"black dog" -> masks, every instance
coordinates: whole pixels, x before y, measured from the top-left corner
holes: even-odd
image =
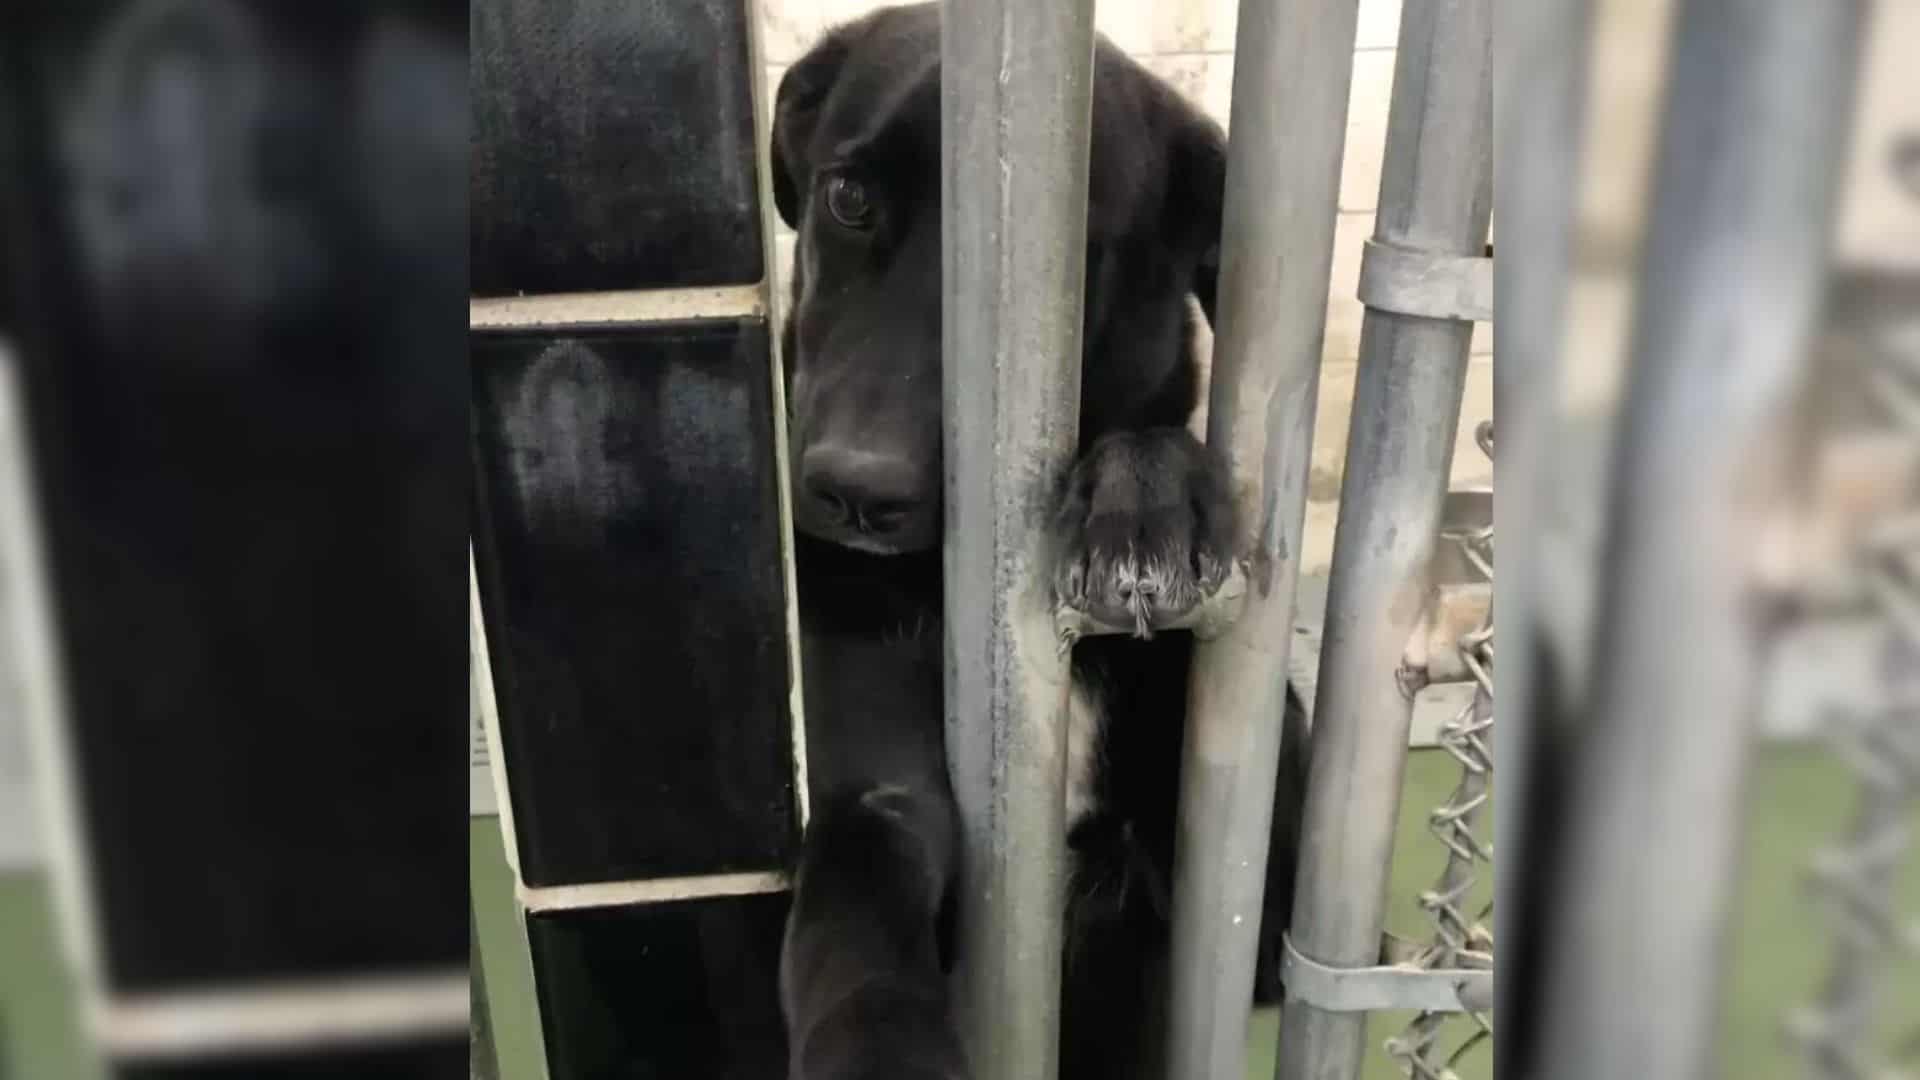
[[[778,92],[772,149],[775,202],[799,236],[785,333],[813,807],[788,928],[782,983],[795,1080],[950,1078],[966,1074],[947,1016],[944,929],[958,843],[941,737],[941,278],[939,29],[936,5],[885,9],[829,34],[785,75]],[[1221,130],[1107,42],[1099,42],[1093,87],[1080,454],[1062,498],[1058,590],[1067,601],[1112,621],[1142,624],[1187,610],[1228,572],[1234,539],[1224,470],[1185,429],[1198,395],[1190,295],[1212,319],[1225,164]],[[1069,820],[1072,855],[1061,1076],[1106,1080],[1157,1070],[1190,636],[1174,631],[1151,639],[1093,638],[1075,648]],[[1277,801],[1261,960],[1263,993],[1271,994],[1278,934],[1289,910],[1295,819],[1287,794]]]

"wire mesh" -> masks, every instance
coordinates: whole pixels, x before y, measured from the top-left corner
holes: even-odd
[[[1434,929],[1431,939],[1410,961],[1420,968],[1491,970],[1493,961],[1492,905],[1470,910],[1470,896],[1481,874],[1492,867],[1492,846],[1477,833],[1492,794],[1493,764],[1493,618],[1491,605],[1478,628],[1460,638],[1461,656],[1476,685],[1472,701],[1439,728],[1436,743],[1457,761],[1461,776],[1447,800],[1429,815],[1429,830],[1447,852],[1446,862],[1433,886],[1417,900]],[[1456,1080],[1455,1068],[1467,1055],[1491,1039],[1491,1013],[1420,1012],[1384,1046],[1408,1076],[1424,1080]],[[1443,534],[1442,540],[1456,545],[1469,564],[1493,582],[1493,524]],[[1491,461],[1493,454],[1493,423],[1487,420],[1476,428],[1476,442]],[[1443,1039],[1450,1020],[1472,1027],[1456,1042]]]
[[[1888,691],[1875,708],[1836,713],[1828,719],[1823,735],[1855,783],[1857,807],[1846,832],[1815,853],[1808,881],[1831,928],[1831,953],[1826,977],[1813,1002],[1789,1017],[1788,1035],[1805,1059],[1808,1076],[1825,1079],[1870,1078],[1881,1080],[1920,1076],[1920,1024],[1911,1008],[1895,1008],[1892,1032],[1878,1028],[1885,990],[1900,967],[1920,965],[1920,920],[1899,910],[1897,896],[1901,871],[1912,854],[1914,809],[1920,798],[1920,507],[1910,505],[1866,530],[1856,558],[1869,601],[1885,630],[1878,659]],[[1920,341],[1885,342],[1872,383],[1893,424],[1920,439]]]

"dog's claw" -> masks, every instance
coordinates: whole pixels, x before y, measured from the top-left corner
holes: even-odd
[[[1058,654],[1063,656],[1069,654],[1082,635],[1079,625],[1084,619],[1081,613],[1069,605],[1063,604],[1056,610],[1055,617]]]
[[[1238,562],[1220,564],[1225,568],[1218,583],[1201,591],[1196,602],[1178,614],[1155,617],[1150,602],[1138,595],[1124,606],[1124,617],[1118,622],[1097,615],[1086,607],[1060,599],[1055,608],[1055,630],[1060,652],[1066,655],[1083,637],[1106,634],[1150,638],[1157,630],[1186,629],[1202,640],[1216,637],[1236,620],[1247,596],[1245,572]]]

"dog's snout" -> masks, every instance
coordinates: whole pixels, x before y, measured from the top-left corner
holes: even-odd
[[[901,531],[919,510],[923,501],[919,471],[907,457],[830,444],[808,448],[801,461],[803,488],[833,522],[879,538]]]

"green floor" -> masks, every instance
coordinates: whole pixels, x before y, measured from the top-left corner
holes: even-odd
[[[1808,851],[1843,830],[1852,810],[1852,784],[1830,758],[1815,750],[1774,748],[1762,755],[1752,793],[1753,823],[1736,921],[1734,969],[1729,980],[1723,1044],[1725,1075],[1755,1078],[1800,1074],[1780,1041],[1780,1017],[1791,1004],[1805,1000],[1819,983],[1829,935],[1800,884]],[[0,1080],[55,1080],[86,1075],[75,1019],[56,958],[45,890],[37,875],[0,875]],[[471,837],[474,899],[502,1076],[512,1080],[538,1080],[542,1076],[529,975],[511,899],[511,881],[502,856],[496,823],[476,820]],[[1393,880],[1390,930],[1420,936],[1424,918],[1412,901],[1440,866],[1442,850],[1425,831],[1426,811],[1444,797],[1457,776],[1451,760],[1439,752],[1420,752],[1410,762]],[[1909,966],[1886,988],[1884,1017],[1911,1017],[1920,1001],[1920,969]],[[1251,1031],[1249,1078],[1270,1078],[1277,1016],[1263,1011]],[[1405,1020],[1383,1014],[1370,1023],[1368,1080],[1400,1075],[1379,1047]],[[1901,911],[1920,912],[1920,858],[1909,858],[1902,884]],[[1491,1077],[1491,1054],[1475,1050],[1458,1067],[1463,1080]]]
[[[91,1076],[70,995],[70,984],[59,961],[45,881],[37,874],[0,873],[0,1080],[40,1080],[44,1078],[81,1078]]]

